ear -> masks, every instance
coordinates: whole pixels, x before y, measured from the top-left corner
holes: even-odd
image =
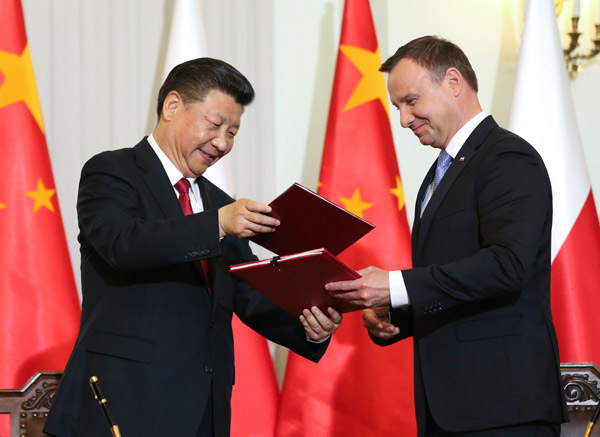
[[[446,71],[445,79],[444,80],[454,96],[457,97],[461,92],[464,86],[464,79],[461,74],[459,70],[453,67],[449,67]]]
[[[180,94],[176,91],[170,91],[163,102],[162,115],[165,120],[170,121],[176,113],[177,114],[183,107],[183,100]]]

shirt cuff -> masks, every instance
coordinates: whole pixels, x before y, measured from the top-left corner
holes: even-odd
[[[328,340],[331,337],[329,336],[328,336],[318,341],[316,340],[312,340],[310,337],[306,336],[306,340],[311,343],[319,344],[324,342]]]
[[[410,300],[407,291],[406,286],[403,279],[402,271],[389,271],[390,296],[391,306],[393,308],[398,308],[404,306],[410,305]]]

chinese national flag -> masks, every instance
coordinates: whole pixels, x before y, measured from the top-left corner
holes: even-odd
[[[0,176],[0,301],[0,388],[19,388],[36,372],[42,370],[62,370],[74,344],[79,323],[80,310],[74,278],[69,256],[48,153],[20,0],[3,0],[0,4],[0,110],[0,153],[4,168]],[[0,435],[9,435],[6,430],[0,428]]]
[[[529,0],[522,39],[509,127],[532,144],[543,158],[550,176],[553,194],[552,265],[551,292],[553,317],[559,344],[561,362],[594,362],[600,365],[600,325],[597,320],[600,313],[600,300],[597,292],[600,279],[600,226],[583,153],[558,30],[554,4],[551,0]]]
[[[340,258],[354,268],[359,269],[372,265],[388,270],[410,268],[410,238],[403,193],[388,114],[388,103],[384,76],[379,70],[381,59],[368,0],[346,0],[321,169],[319,190],[320,194],[358,216],[376,225],[375,229],[341,254]],[[382,348],[373,344],[363,326],[361,312],[347,313],[339,330],[333,335],[328,351],[317,365],[291,353],[288,361],[276,431],[277,437],[289,437],[302,435],[329,436],[357,436],[416,435],[416,424],[414,418],[412,340],[407,340]]]

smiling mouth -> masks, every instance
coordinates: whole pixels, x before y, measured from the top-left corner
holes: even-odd
[[[201,149],[198,149],[198,150],[202,156],[207,162],[211,163],[216,160],[218,156],[210,154]]]
[[[414,128],[412,128],[413,133],[417,136],[419,137],[422,133],[422,129],[425,125],[426,124],[422,124]]]

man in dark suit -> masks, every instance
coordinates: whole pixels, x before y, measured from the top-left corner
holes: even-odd
[[[552,194],[547,171],[538,153],[520,137],[499,127],[492,117],[482,112],[477,96],[477,78],[467,58],[459,47],[439,37],[423,37],[406,44],[382,65],[381,71],[389,73],[388,89],[392,103],[400,112],[401,125],[412,130],[422,144],[440,149],[440,156],[429,171],[419,191],[412,233],[412,269],[388,272],[371,266],[361,271],[362,279],[326,285],[332,294],[367,308],[363,313],[364,323],[376,343],[385,346],[410,336],[414,337],[415,401],[419,436],[552,436],[560,434],[560,424],[568,419],[561,386],[558,349],[550,308],[550,245],[552,218]]]
[[[89,377],[97,375],[122,434],[127,437],[176,436],[229,436],[230,398],[234,381],[232,314],[269,339],[286,346],[312,361],[318,361],[325,351],[328,338],[341,323],[341,315],[330,308],[327,316],[317,309],[307,310],[297,320],[227,272],[230,265],[255,259],[244,237],[274,231],[279,222],[267,215],[271,207],[248,199],[234,200],[202,176],[206,169],[231,150],[244,107],[252,101],[255,93],[246,78],[230,65],[214,59],[202,58],[181,64],[172,70],[159,92],[156,129],[134,147],[101,153],[89,160],[83,168],[77,204],[80,232],[83,303],[80,332],[44,429],[47,434],[62,437],[99,437],[109,435],[108,424],[89,387]]]

